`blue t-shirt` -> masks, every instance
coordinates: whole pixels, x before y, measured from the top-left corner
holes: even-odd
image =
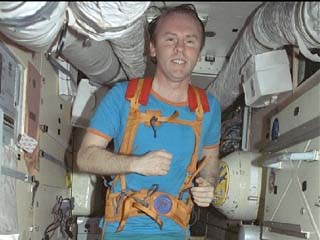
[[[189,126],[171,123],[163,123],[159,126],[147,126],[142,123],[138,127],[133,146],[133,155],[142,155],[150,151],[164,149],[173,155],[170,169],[167,175],[163,176],[145,176],[133,173],[126,175],[126,179],[127,189],[137,191],[143,188],[149,189],[154,183],[159,185],[158,191],[170,193],[176,197],[184,181],[186,174],[186,169],[190,162],[194,150],[195,142],[195,137],[193,129]],[[89,131],[96,133],[109,139],[114,139],[115,152],[119,151],[126,125],[126,121],[130,108],[130,102],[124,98],[128,82],[119,82],[104,96],[90,122]],[[179,234],[184,235],[185,231],[171,219],[164,217],[160,217],[164,224],[161,231],[158,225],[148,216],[133,217],[128,219],[124,228],[120,233],[115,233],[118,226],[118,222],[107,224],[106,234],[110,240],[112,236],[119,236],[129,234]],[[208,100],[210,108],[209,112],[204,113],[198,156],[199,158],[203,147],[212,147],[219,143],[221,118],[220,106],[216,98],[208,93]],[[191,121],[195,119],[195,113],[190,111],[187,102],[183,103],[172,103],[162,98],[156,93],[151,90],[147,106],[140,105],[140,111],[144,112],[148,109],[161,111],[161,116],[167,117],[172,115],[176,111],[180,112],[178,118]],[[120,187],[119,181],[115,187],[114,191],[119,192]]]

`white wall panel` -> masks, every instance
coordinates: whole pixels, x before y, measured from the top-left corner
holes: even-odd
[[[17,193],[18,226],[21,240],[42,239],[43,230],[54,220],[51,214],[52,208],[56,202],[56,197],[61,196],[64,198],[70,197],[70,190],[66,186],[66,170],[63,166],[62,161],[65,161],[66,146],[63,146],[48,134],[40,131],[39,145],[41,149],[55,158],[62,163],[60,164],[40,157],[39,172],[35,175],[35,179],[39,181],[40,185],[35,194],[34,207],[31,207],[32,197],[32,184],[18,180],[16,189]],[[4,43],[12,52],[25,68],[24,77],[26,78],[28,70],[28,63],[32,64],[44,79],[41,88],[40,111],[40,124],[44,124],[48,126],[51,131],[56,134],[62,142],[68,143],[71,136],[71,103],[65,101],[58,96],[58,76],[43,54],[29,52],[15,46],[7,40],[3,39]],[[17,171],[28,174],[25,162],[22,156],[17,162]],[[57,233],[52,239],[59,239]]]

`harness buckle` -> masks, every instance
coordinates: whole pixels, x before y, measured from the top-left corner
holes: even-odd
[[[131,196],[132,200],[133,199],[138,203],[147,208],[149,207],[149,205],[147,201],[141,199]]]
[[[158,190],[158,186],[159,186],[158,184],[154,184],[148,189],[146,197],[144,199],[140,199],[132,196],[133,199],[137,202],[145,207],[149,208],[149,203],[148,203],[151,196]]]
[[[145,200],[148,200],[152,195],[154,193],[158,190],[159,185],[157,184],[153,184],[149,190],[148,189],[147,195]]]
[[[117,213],[118,215],[119,207],[120,207],[122,202],[123,202],[124,197],[127,197],[128,195],[126,191],[121,191],[117,198],[116,203],[117,203],[116,205],[118,206],[114,207],[116,215]]]

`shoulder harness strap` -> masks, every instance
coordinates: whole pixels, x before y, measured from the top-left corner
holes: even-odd
[[[133,79],[129,81],[128,86],[126,92],[125,98],[130,101],[136,96],[137,99],[138,97],[138,103],[144,105],[146,105],[148,101],[150,90],[151,92],[152,84],[152,79],[150,78],[145,78],[144,80],[142,79]],[[143,81],[141,92],[137,94],[137,90],[138,84],[139,81]]]
[[[188,103],[190,110],[194,112],[197,109],[198,105],[197,95],[196,95],[195,91],[199,91],[200,102],[202,106],[204,112],[209,112],[210,110],[209,104],[208,101],[207,96],[204,90],[198,87],[193,86],[189,85],[188,90]],[[138,100],[139,104],[146,105],[148,101],[148,99],[152,86],[152,78],[145,78],[143,84],[140,96],[136,96],[140,99]],[[126,99],[131,101],[131,99],[135,96],[139,80],[144,80],[142,79],[133,79],[129,81],[125,97]]]
[[[188,92],[188,101],[189,107],[191,111],[196,111],[196,110],[198,107],[198,102],[200,102],[200,106],[201,104],[204,112],[209,112],[210,110],[208,101],[207,96],[204,90],[200,88],[193,86],[189,85]],[[197,98],[196,91],[198,91],[199,95],[199,101]]]
[[[182,193],[187,189],[192,186],[192,181],[193,179],[205,164],[201,164],[201,167],[197,169],[198,154],[202,124],[203,113],[210,111],[207,96],[204,90],[194,86],[189,85],[188,92],[188,104],[191,111],[195,112],[196,117],[196,121],[189,121],[175,118],[180,114],[177,113],[170,117],[159,117],[160,121],[170,122],[180,124],[187,125],[193,128],[195,136],[195,145],[192,157],[187,170],[187,175],[177,197],[180,199]],[[146,78],[144,79],[134,79],[129,81],[125,96],[125,97],[130,103],[130,109],[125,132],[120,149],[120,153],[124,154],[128,154],[132,153],[132,147],[138,125],[145,120],[146,114],[139,111],[140,104],[145,105],[147,104],[152,85],[152,78]],[[125,175],[118,175],[114,178],[112,189],[117,179],[120,177],[122,191],[126,191]],[[191,210],[193,203],[189,197],[186,207]],[[124,227],[126,217],[122,216],[121,222],[119,230]],[[188,222],[181,224],[187,226]],[[145,214],[149,214],[147,210]],[[182,215],[188,211],[186,210]],[[154,219],[158,222],[157,218]],[[188,212],[190,218],[190,211],[189,213]]]

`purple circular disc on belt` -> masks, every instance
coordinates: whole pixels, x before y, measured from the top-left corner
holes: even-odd
[[[165,214],[169,212],[171,212],[170,211],[172,207],[172,202],[168,195],[162,194],[164,195],[159,195],[154,201],[154,207],[157,212],[161,214]]]

